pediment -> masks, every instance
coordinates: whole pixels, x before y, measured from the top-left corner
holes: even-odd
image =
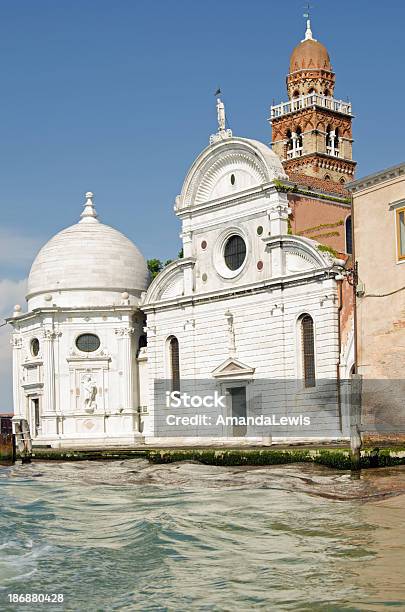
[[[212,372],[212,376],[216,378],[242,378],[249,378],[253,376],[255,369],[245,364],[234,358],[229,358],[219,366]]]

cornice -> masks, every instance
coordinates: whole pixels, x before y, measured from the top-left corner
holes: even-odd
[[[181,219],[189,217],[192,214],[210,212],[219,208],[224,208],[233,206],[254,200],[261,196],[262,197],[267,197],[276,191],[274,185],[273,181],[271,181],[257,186],[241,192],[231,197],[227,196],[205,202],[201,204],[188,207],[176,210],[177,216]]]
[[[284,289],[298,285],[307,284],[308,280],[329,278],[334,274],[331,270],[331,266],[326,265],[322,267],[287,276],[283,276],[269,279],[255,283],[242,285],[238,287],[220,289],[215,291],[184,296],[162,301],[154,302],[148,304],[142,305],[141,309],[146,313],[152,312],[164,309],[177,308],[227,299],[236,298],[243,295],[254,294],[265,292],[271,292],[277,289]]]
[[[405,175],[405,161],[399,164],[377,172],[351,182],[345,186],[353,193],[367,189],[373,186]]]

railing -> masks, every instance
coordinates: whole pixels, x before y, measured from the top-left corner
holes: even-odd
[[[298,147],[295,149],[291,149],[287,151],[287,159],[291,159],[293,158],[302,156],[303,152],[303,148],[302,147]]]
[[[271,113],[270,120],[296,111],[305,108],[313,106],[317,106],[347,115],[351,115],[352,111],[351,103],[318,94],[308,94],[271,107]]]
[[[339,149],[334,148],[329,146],[327,146],[326,149],[327,154],[332,156],[339,157],[340,157]]]

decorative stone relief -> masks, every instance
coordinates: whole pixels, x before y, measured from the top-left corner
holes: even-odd
[[[62,332],[54,330],[45,329],[43,332],[43,338],[46,340],[51,340],[51,341],[62,336]]]
[[[116,335],[120,336],[121,337],[130,337],[134,332],[135,331],[133,327],[130,327],[126,328],[117,328],[114,330]]]
[[[96,400],[97,390],[97,385],[95,381],[90,374],[85,374],[82,379],[82,386],[84,398],[84,404],[83,408],[86,413],[92,413],[96,410],[97,406]]]

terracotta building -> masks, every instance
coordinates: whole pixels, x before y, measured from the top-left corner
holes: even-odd
[[[286,78],[288,101],[271,107],[270,118],[272,129],[272,149],[278,155],[289,178],[280,188],[288,192],[288,198],[292,214],[290,218],[291,232],[313,239],[342,254],[351,254],[350,195],[346,188],[346,183],[354,178],[356,163],[352,158],[352,104],[334,98],[335,78],[328,52],[324,45],[313,38],[310,23],[308,19],[305,37],[294,49],[291,56],[289,72]]]

